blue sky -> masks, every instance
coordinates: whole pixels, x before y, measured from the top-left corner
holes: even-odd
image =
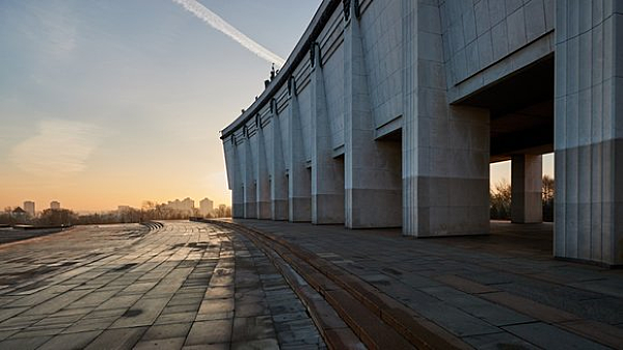
[[[230,201],[225,181],[222,150],[218,133],[259,95],[270,69],[270,64],[170,0],[49,0],[45,1],[3,0],[0,4],[0,115],[2,123],[0,141],[0,199],[1,207],[21,205],[24,200],[35,200],[41,210],[52,200],[58,200],[66,207],[87,210],[113,209],[121,203],[139,207],[143,200],[161,201],[189,196],[198,199],[208,196],[219,202]],[[257,42],[283,58],[289,54],[320,4],[320,0],[199,0],[202,4]]]

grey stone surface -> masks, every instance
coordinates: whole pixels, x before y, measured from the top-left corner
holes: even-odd
[[[542,348],[551,349],[608,349],[606,347],[594,342],[582,338],[556,328],[556,327],[543,323],[538,322],[504,327],[505,330],[534,344]]]
[[[338,227],[245,220],[240,223],[269,232],[280,238],[304,248],[321,258],[342,268],[372,285],[387,295],[405,304],[422,317],[430,320],[477,348],[543,348],[572,346],[598,346],[600,342],[608,341],[611,345],[621,340],[623,300],[614,287],[623,285],[623,271],[552,260],[551,256],[552,236],[552,224],[521,225],[502,222],[492,223],[492,235],[484,237],[449,237],[430,240],[414,240],[401,237],[400,230],[371,230],[363,234]],[[286,317],[298,317],[298,312],[276,309]],[[567,328],[570,323],[584,322],[592,327]],[[604,337],[604,333],[620,335],[609,340]],[[558,337],[566,337],[565,341],[557,342]]]
[[[282,328],[300,320],[277,318],[279,310],[305,310],[301,303],[263,253],[245,237],[231,231],[200,223],[168,222],[161,229],[150,231],[138,225],[80,226],[62,236],[50,236],[41,241],[23,243],[0,251],[0,278],[12,281],[8,287],[0,291],[0,299],[5,301],[0,312],[0,348],[5,349],[132,349],[180,349],[186,346],[217,346],[247,348],[289,346],[302,340],[316,348],[325,347],[308,315],[304,313],[301,317],[310,323],[291,327],[295,330],[304,328],[307,334],[299,339],[287,340],[292,330]],[[33,266],[54,266],[37,273],[33,274]]]

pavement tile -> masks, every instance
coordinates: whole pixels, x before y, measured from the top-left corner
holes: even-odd
[[[84,332],[68,334],[63,334],[55,336],[40,347],[39,350],[76,350],[85,348],[89,343],[99,335],[103,331],[92,331],[88,332]]]
[[[0,310],[0,323],[0,327],[2,327],[2,323],[4,323],[3,321],[7,320],[23,312],[29,308],[27,307],[19,307],[7,308],[3,306]]]
[[[169,307],[170,303],[162,310],[162,314],[175,314],[189,312],[196,312],[198,311],[200,306],[200,302],[196,302],[198,303],[190,304],[178,305],[170,306]]]
[[[231,319],[235,316],[233,311],[229,311],[227,312],[217,313],[213,313],[197,314],[195,318],[195,321],[209,321],[218,320]]]
[[[187,312],[183,313],[167,314],[162,314],[156,319],[155,324],[159,324],[182,323],[191,323],[195,320],[196,312]]]
[[[58,316],[55,314],[51,316],[53,317],[47,317],[41,320],[33,325],[34,327],[51,325],[66,324],[72,324],[84,316],[79,314],[75,315],[72,315]]]
[[[249,302],[242,303],[237,300],[235,304],[235,313],[236,317],[249,317],[270,315],[270,311],[266,302],[265,301]]]
[[[178,338],[160,339],[152,340],[141,341],[134,346],[134,350],[175,350],[182,349],[185,341],[185,337],[180,337]]]
[[[12,335],[9,339],[30,338],[30,337],[53,336],[58,334],[62,332],[65,327],[55,328],[35,329],[27,328],[27,329],[20,331]]]
[[[193,323],[192,327],[186,341],[185,345],[189,345],[212,344],[229,342],[231,338],[233,320],[229,319],[226,320],[202,321]]]
[[[65,329],[62,333],[74,333],[107,329],[119,318],[116,316],[112,317],[91,319],[86,319],[76,323]]]
[[[524,315],[471,295],[456,290],[448,287],[432,287],[421,290],[432,295],[449,304],[471,315],[481,319],[495,326],[499,326],[522,323],[533,322],[536,320]]]
[[[211,286],[206,290],[205,294],[204,299],[217,299],[230,298],[234,296],[234,290],[235,289],[230,286]]]
[[[571,321],[557,324],[558,327],[575,332],[576,334],[580,334],[600,343],[613,348],[619,348],[623,347],[623,328],[610,325],[590,320],[581,320],[577,321]]]
[[[242,342],[246,341],[271,338],[275,338],[276,336],[271,316],[262,316],[258,317],[234,317],[232,342]]]
[[[62,309],[76,300],[88,293],[88,291],[80,290],[82,291],[69,291],[55,297],[24,312],[24,315],[46,315],[54,313]]]
[[[133,295],[122,295],[113,297],[100,305],[96,309],[96,311],[104,310],[115,309],[129,308],[141,298],[141,294],[135,294]]]
[[[0,341],[4,340],[10,337],[14,334],[20,331],[16,329],[17,330],[0,331]]]
[[[108,300],[117,293],[114,291],[104,291],[102,292],[98,291],[89,293],[89,294],[74,302],[67,306],[67,309],[80,309],[92,307],[96,307]]]
[[[41,336],[39,337],[33,337],[14,339],[8,339],[0,342],[0,349],[5,349],[28,350],[32,350],[36,349],[50,339],[51,339],[51,336]]]
[[[542,321],[554,323],[577,320],[579,319],[577,316],[537,302],[505,292],[499,292],[493,293],[482,294],[481,297],[525,314]]]
[[[132,349],[146,330],[149,327],[136,327],[132,328],[112,329],[106,330],[94,339],[85,349],[89,350],[104,349]]]
[[[43,317],[42,315],[30,316],[21,316],[21,315],[9,319],[4,321],[0,323],[0,330],[22,329],[32,325],[40,321]]]
[[[535,350],[539,349],[539,348],[511,334],[504,332],[466,337],[461,339],[477,349],[488,350],[512,349]]]
[[[240,342],[235,342],[231,344],[231,349],[234,350],[279,350],[280,348],[277,339],[263,339],[259,340],[256,340]]]
[[[164,308],[169,299],[170,298],[161,298],[159,299],[142,299],[138,301],[115,322],[111,327],[114,328],[132,327],[139,326],[147,326],[153,324]]]
[[[55,313],[54,315],[58,317],[64,316],[79,315],[83,316],[88,314],[93,311],[93,308],[77,308],[67,309],[67,308]]]
[[[178,324],[155,325],[151,326],[145,333],[142,337],[140,341],[146,341],[150,340],[186,337],[191,327],[191,323],[176,323]]]
[[[219,344],[210,344],[192,345],[188,345],[183,347],[182,349],[185,350],[230,350],[230,343],[221,343]]]
[[[100,318],[121,317],[127,310],[127,308],[116,308],[118,309],[113,309],[95,310],[90,313],[86,315],[85,315],[83,319],[96,319]]]
[[[199,309],[198,314],[211,314],[229,312],[234,310],[234,298],[228,298],[226,299],[210,299],[204,300],[201,304]]]
[[[474,294],[487,293],[499,291],[494,288],[490,286],[483,285],[461,277],[454,275],[444,275],[436,278],[439,281],[447,285],[449,285],[462,291],[467,293]]]
[[[540,322],[533,323],[503,327],[503,329],[539,347],[546,349],[563,349],[568,350],[572,349],[593,350],[604,350],[609,348],[588,340],[569,332],[560,329],[554,326]]]

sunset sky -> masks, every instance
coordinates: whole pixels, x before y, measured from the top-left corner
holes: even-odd
[[[108,210],[124,204],[139,207],[143,200],[162,201],[190,196],[197,201],[207,196],[219,203],[230,203],[230,196],[226,184],[223,155],[218,132],[241,113],[263,89],[263,81],[270,74],[270,63],[172,0],[1,0],[0,5],[0,192],[0,207],[22,205],[24,200],[35,200],[38,211],[46,208],[52,200],[59,200],[63,207],[79,210]],[[202,4],[238,30],[279,56],[286,58],[302,34],[321,0],[200,0]]]
[[[207,196],[217,203],[229,203],[222,148],[218,132],[240,114],[263,90],[263,80],[269,75],[271,54],[287,58],[322,0],[200,0],[206,11],[194,9],[191,0],[1,0],[0,5],[0,194],[0,207],[21,206],[24,200],[35,200],[38,211],[47,208],[52,200],[59,200],[63,207],[83,211],[111,210],[120,205],[140,207],[143,200],[160,201],[189,197],[199,200]],[[492,181],[510,177],[507,164],[493,167]],[[544,166],[546,173],[552,171],[550,156]],[[223,18],[221,23],[209,11]]]

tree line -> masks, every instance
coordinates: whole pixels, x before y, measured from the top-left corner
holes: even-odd
[[[161,204],[145,201],[140,209],[134,208],[129,208],[119,211],[113,211],[104,213],[80,214],[68,209],[45,209],[38,215],[34,217],[27,214],[14,216],[12,207],[7,207],[0,214],[0,224],[7,224],[11,225],[24,224],[39,226],[49,226],[72,225],[128,223],[137,223],[155,220],[184,220],[193,217],[204,217],[208,218],[231,217],[231,208],[223,204],[213,210],[212,212],[205,216],[200,214],[199,210],[195,208],[191,211],[184,211],[171,209],[165,204]]]
[[[511,216],[511,197],[512,187],[504,178],[490,190],[490,218],[496,220],[510,220]],[[543,220],[547,222],[553,222],[554,217],[554,207],[555,181],[551,176],[543,175],[542,196]]]

